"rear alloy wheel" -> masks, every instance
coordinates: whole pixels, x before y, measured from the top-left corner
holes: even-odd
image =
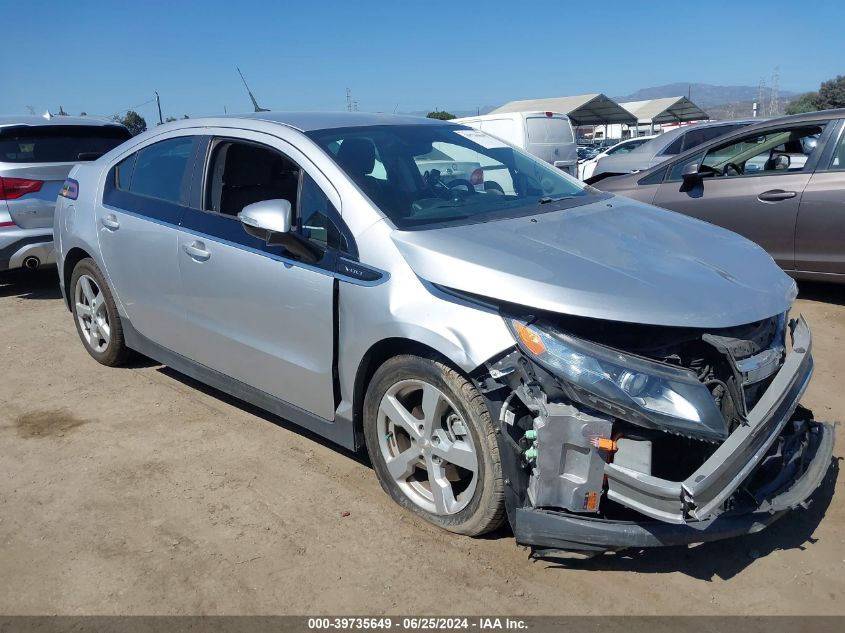
[[[471,383],[450,367],[435,360],[413,356],[400,356],[389,360],[374,374],[365,402],[365,439],[374,468],[383,488],[401,505],[417,513],[432,523],[451,531],[471,535],[481,534],[497,527],[504,517],[502,477],[497,445],[486,403]]]
[[[110,290],[101,272],[92,259],[87,258],[80,261],[74,269],[71,279],[71,306],[78,333],[86,349],[95,360],[107,366],[116,366],[125,363],[133,353],[125,345],[120,318]]]

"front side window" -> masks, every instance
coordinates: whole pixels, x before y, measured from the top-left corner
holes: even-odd
[[[176,204],[186,205],[188,198],[188,187],[190,179],[190,161],[194,147],[194,138],[189,136],[169,139],[148,146],[140,150],[137,155],[128,190],[132,193],[162,200]],[[117,169],[116,178],[122,185],[124,181],[120,174],[122,170]],[[118,166],[123,167],[127,160]]]
[[[395,125],[316,130],[307,134],[328,152],[350,178],[397,227],[403,229],[430,228],[439,225],[469,223],[525,215],[586,204],[607,195],[565,176],[561,171],[478,130],[445,124],[441,125]],[[372,177],[376,151],[384,167],[386,179],[382,180]],[[339,144],[337,152],[331,150]]]
[[[809,159],[814,153],[823,128],[819,125],[806,125],[782,128],[746,136],[723,145],[715,147],[708,151],[701,162],[700,171],[711,172],[717,177],[728,176],[758,175],[799,171],[803,171]]]
[[[831,158],[830,164],[828,168],[832,170],[845,170],[845,130],[841,134],[835,150]]]
[[[272,148],[256,144],[238,141],[219,140],[213,146],[206,185],[205,210],[235,218],[248,204],[271,199],[284,199],[291,203],[292,208],[296,209],[298,193],[300,169],[297,165]]]
[[[295,218],[295,226],[302,236],[324,248],[348,252],[351,238],[345,230],[339,214],[316,182],[295,163],[275,149],[255,143],[223,139],[219,139],[213,144],[206,181],[206,190],[204,210],[234,219],[247,205],[266,200],[281,199],[290,202]]]

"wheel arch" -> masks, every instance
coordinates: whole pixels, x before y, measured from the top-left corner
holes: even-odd
[[[363,411],[364,401],[368,388],[373,376],[380,366],[388,360],[397,356],[408,354],[434,359],[447,365],[456,371],[466,375],[465,371],[443,353],[428,345],[415,340],[401,337],[389,337],[375,343],[368,349],[359,362],[354,381],[353,406],[353,421],[356,437],[363,437]]]
[[[73,246],[63,258],[62,275],[63,284],[65,289],[65,299],[66,307],[71,311],[71,303],[72,289],[70,289],[70,283],[73,271],[77,264],[84,259],[91,258],[90,254],[82,248]]]

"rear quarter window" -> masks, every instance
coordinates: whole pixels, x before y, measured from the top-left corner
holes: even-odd
[[[131,137],[127,129],[121,126],[72,126],[50,125],[41,127],[27,126],[18,126],[0,129],[0,162],[17,163],[62,163],[92,161],[98,158]]]

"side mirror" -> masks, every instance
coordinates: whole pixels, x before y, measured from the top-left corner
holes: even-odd
[[[275,234],[286,234],[291,231],[292,217],[292,209],[291,204],[288,200],[280,199],[273,199],[256,202],[243,208],[238,217],[245,231],[250,235],[270,243]]]
[[[699,184],[700,184],[705,177],[713,176],[713,173],[709,171],[704,172],[700,171],[700,164],[696,163],[690,163],[685,165],[681,173],[682,180],[683,180],[680,191],[685,192],[689,192]]]
[[[311,263],[318,261],[321,255],[319,249],[295,232],[291,232],[292,224],[292,204],[286,199],[270,199],[250,204],[243,208],[238,217],[244,229],[249,235],[265,241],[267,245],[279,245],[292,255],[301,261]]]
[[[697,163],[689,163],[683,168],[681,176],[684,181],[692,179],[697,180],[701,178],[700,169],[700,165]]]

